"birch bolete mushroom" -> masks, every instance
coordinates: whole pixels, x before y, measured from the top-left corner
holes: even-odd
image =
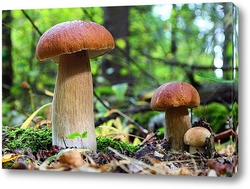
[[[40,61],[51,59],[58,63],[58,69],[52,105],[52,137],[53,145],[63,146],[79,148],[88,148],[95,151],[96,149],[96,139],[94,122],[93,97],[93,90],[92,77],[90,63],[90,58],[94,58],[104,54],[110,51],[114,48],[114,39],[108,30],[99,24],[92,22],[88,22],[77,20],[73,20],[57,24],[45,32],[39,39],[36,49],[36,58]],[[82,138],[68,139],[65,137],[75,132],[82,133],[86,131],[87,133],[87,138]]]
[[[151,99],[150,105],[153,110],[158,111],[165,111],[165,121],[166,125],[165,132],[165,138],[167,139],[171,138],[172,144],[172,149],[183,151],[185,150],[185,145],[183,141],[183,138],[186,131],[191,128],[191,122],[188,110],[188,108],[192,108],[197,107],[200,103],[200,97],[197,91],[193,86],[188,83],[184,82],[170,82],[160,86],[154,93]]]

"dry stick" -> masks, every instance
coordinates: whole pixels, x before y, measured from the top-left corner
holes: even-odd
[[[134,124],[137,128],[144,136],[148,133],[146,129],[143,128],[140,124],[136,122],[131,118],[124,113],[120,112],[122,111],[117,110],[116,113],[117,113],[121,116],[127,119],[133,124]],[[31,18],[29,16],[23,9],[22,11],[25,16],[30,22],[34,28],[39,34],[41,36],[42,34]],[[109,110],[112,110],[112,108],[108,107],[100,98],[94,91],[94,96],[100,101],[102,105],[104,105],[105,108]]]
[[[233,129],[229,129],[227,130],[217,134],[215,134],[215,140],[220,140],[226,138],[230,136],[233,136],[235,139],[237,136],[237,135]]]

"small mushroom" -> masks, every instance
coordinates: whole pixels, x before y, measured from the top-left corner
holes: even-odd
[[[49,59],[53,59],[59,65],[52,104],[52,131],[53,145],[72,147],[79,148],[88,148],[95,151],[96,149],[96,139],[94,122],[93,103],[93,87],[90,63],[90,58],[94,58],[104,54],[110,51],[114,48],[114,39],[108,30],[99,24],[92,22],[88,22],[77,20],[58,23],[44,33],[39,40],[36,49],[36,56],[39,61],[43,61]],[[86,131],[87,133],[87,138],[82,138],[68,139],[65,137],[75,132],[82,133]]]
[[[184,82],[170,82],[160,86],[154,93],[151,100],[150,104],[152,109],[156,111],[165,111],[165,123],[166,121],[165,138],[167,139],[171,138],[172,142],[172,149],[183,151],[185,150],[185,145],[183,141],[183,138],[186,131],[191,128],[191,122],[188,110],[188,108],[192,108],[197,107],[200,103],[200,97],[197,91],[193,86],[188,83]]]
[[[204,153],[204,147],[206,139],[207,137],[208,139],[211,135],[210,131],[207,129],[203,127],[196,126],[196,127],[191,128],[188,130],[187,131],[184,136],[184,143],[187,145],[189,145],[189,153],[192,154],[196,153],[198,151],[202,153],[203,151]]]

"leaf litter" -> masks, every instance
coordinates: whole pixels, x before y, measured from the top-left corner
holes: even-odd
[[[32,152],[30,148],[26,147],[26,149],[10,149],[6,147],[2,149],[2,164],[4,169],[21,169],[30,170],[53,171],[91,172],[100,173],[110,172],[114,173],[137,174],[164,175],[197,176],[209,176],[218,177],[222,176],[229,177],[233,176],[238,170],[238,151],[237,146],[234,141],[229,142],[225,147],[215,151],[214,144],[214,139],[206,141],[205,150],[203,153],[198,151],[194,154],[191,154],[186,151],[182,152],[171,150],[171,138],[167,140],[157,138],[155,133],[150,132],[141,143],[139,148],[134,152],[108,147],[106,151],[98,151],[94,152],[86,149],[62,148],[54,145],[47,149],[38,150],[36,153]],[[8,133],[3,133],[3,145]],[[209,125],[205,124],[206,128]]]

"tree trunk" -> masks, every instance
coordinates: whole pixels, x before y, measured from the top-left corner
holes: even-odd
[[[12,60],[12,56],[11,51],[12,51],[11,32],[11,27],[10,27],[12,20],[11,11],[9,10],[7,11],[3,11],[2,16],[3,17],[2,24],[3,22],[2,29],[2,87],[3,99],[10,97],[10,89],[13,83],[13,77]]]
[[[106,59],[103,60],[102,65],[102,72],[104,77],[113,85],[113,84],[124,83],[128,83],[129,85],[133,84],[133,78],[129,69],[127,65],[128,60],[122,54],[124,53],[129,54],[129,47],[128,40],[129,32],[128,25],[129,11],[129,7],[123,6],[119,6],[115,7],[104,7],[104,27],[105,27],[110,31],[113,36],[115,40],[120,39],[124,41],[126,46],[123,49],[118,46],[112,51],[108,54],[110,54],[112,58]],[[123,69],[129,71],[127,72],[123,72]],[[120,52],[123,51],[123,53]]]

